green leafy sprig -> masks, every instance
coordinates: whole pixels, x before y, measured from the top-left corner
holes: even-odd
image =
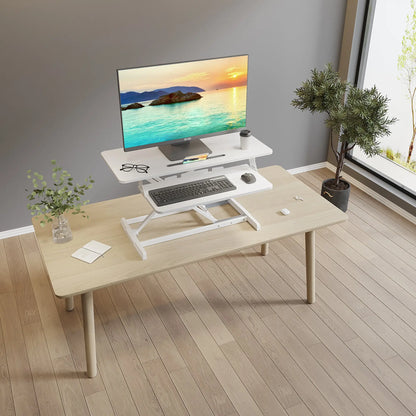
[[[27,208],[31,211],[31,215],[43,215],[43,219],[39,222],[42,227],[47,223],[52,222],[53,218],[72,210],[73,215],[80,214],[85,218],[89,218],[81,207],[89,202],[89,200],[82,201],[85,192],[93,186],[94,180],[89,176],[82,185],[75,183],[73,178],[69,172],[58,166],[56,160],[51,160],[52,168],[52,187],[48,185],[43,175],[37,172],[27,171],[27,177],[31,182],[33,189],[25,189],[28,193],[27,197],[29,201]]]

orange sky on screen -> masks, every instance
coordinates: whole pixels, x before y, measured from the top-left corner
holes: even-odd
[[[182,63],[139,68],[123,70],[119,71],[120,92],[134,91],[140,92],[166,88],[173,86],[197,86],[207,91],[212,90],[247,85],[247,68],[248,56],[232,57]]]

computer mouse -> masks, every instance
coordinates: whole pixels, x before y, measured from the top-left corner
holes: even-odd
[[[284,208],[279,211],[284,215],[285,215],[285,216],[290,214],[290,210],[286,208]]]
[[[256,177],[251,173],[245,173],[241,175],[241,178],[245,183],[250,184],[256,182]]]

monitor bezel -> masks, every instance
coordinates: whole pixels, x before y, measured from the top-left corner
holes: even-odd
[[[247,127],[247,113],[248,83],[249,61],[249,54],[237,54],[233,55],[212,58],[196,59],[187,61],[169,62],[160,64],[121,68],[116,70],[117,79],[118,97],[122,139],[123,148],[124,152],[128,152],[153,147],[179,144],[193,140],[238,132]],[[125,146],[123,122],[122,116],[121,105],[120,89],[119,72],[124,70],[145,68],[176,64],[196,62],[201,62],[211,60],[238,57],[243,57],[243,56],[247,57],[247,66],[246,99],[246,109],[245,113],[246,117],[246,121],[245,126],[233,129],[229,129],[221,131],[205,134],[194,136],[190,136],[182,138],[163,141],[126,148]]]

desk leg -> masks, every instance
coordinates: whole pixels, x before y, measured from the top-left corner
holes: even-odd
[[[261,254],[262,256],[266,256],[269,252],[269,243],[265,243],[261,245]]]
[[[66,311],[72,311],[74,308],[74,300],[73,296],[70,296],[65,298],[65,307]]]
[[[305,242],[306,264],[306,274],[307,296],[307,303],[311,304],[315,302],[315,231],[305,232]]]
[[[82,308],[83,314],[84,336],[86,354],[87,372],[87,376],[91,378],[95,377],[97,373],[96,353],[95,334],[94,314],[93,297],[93,291],[81,294]]]

